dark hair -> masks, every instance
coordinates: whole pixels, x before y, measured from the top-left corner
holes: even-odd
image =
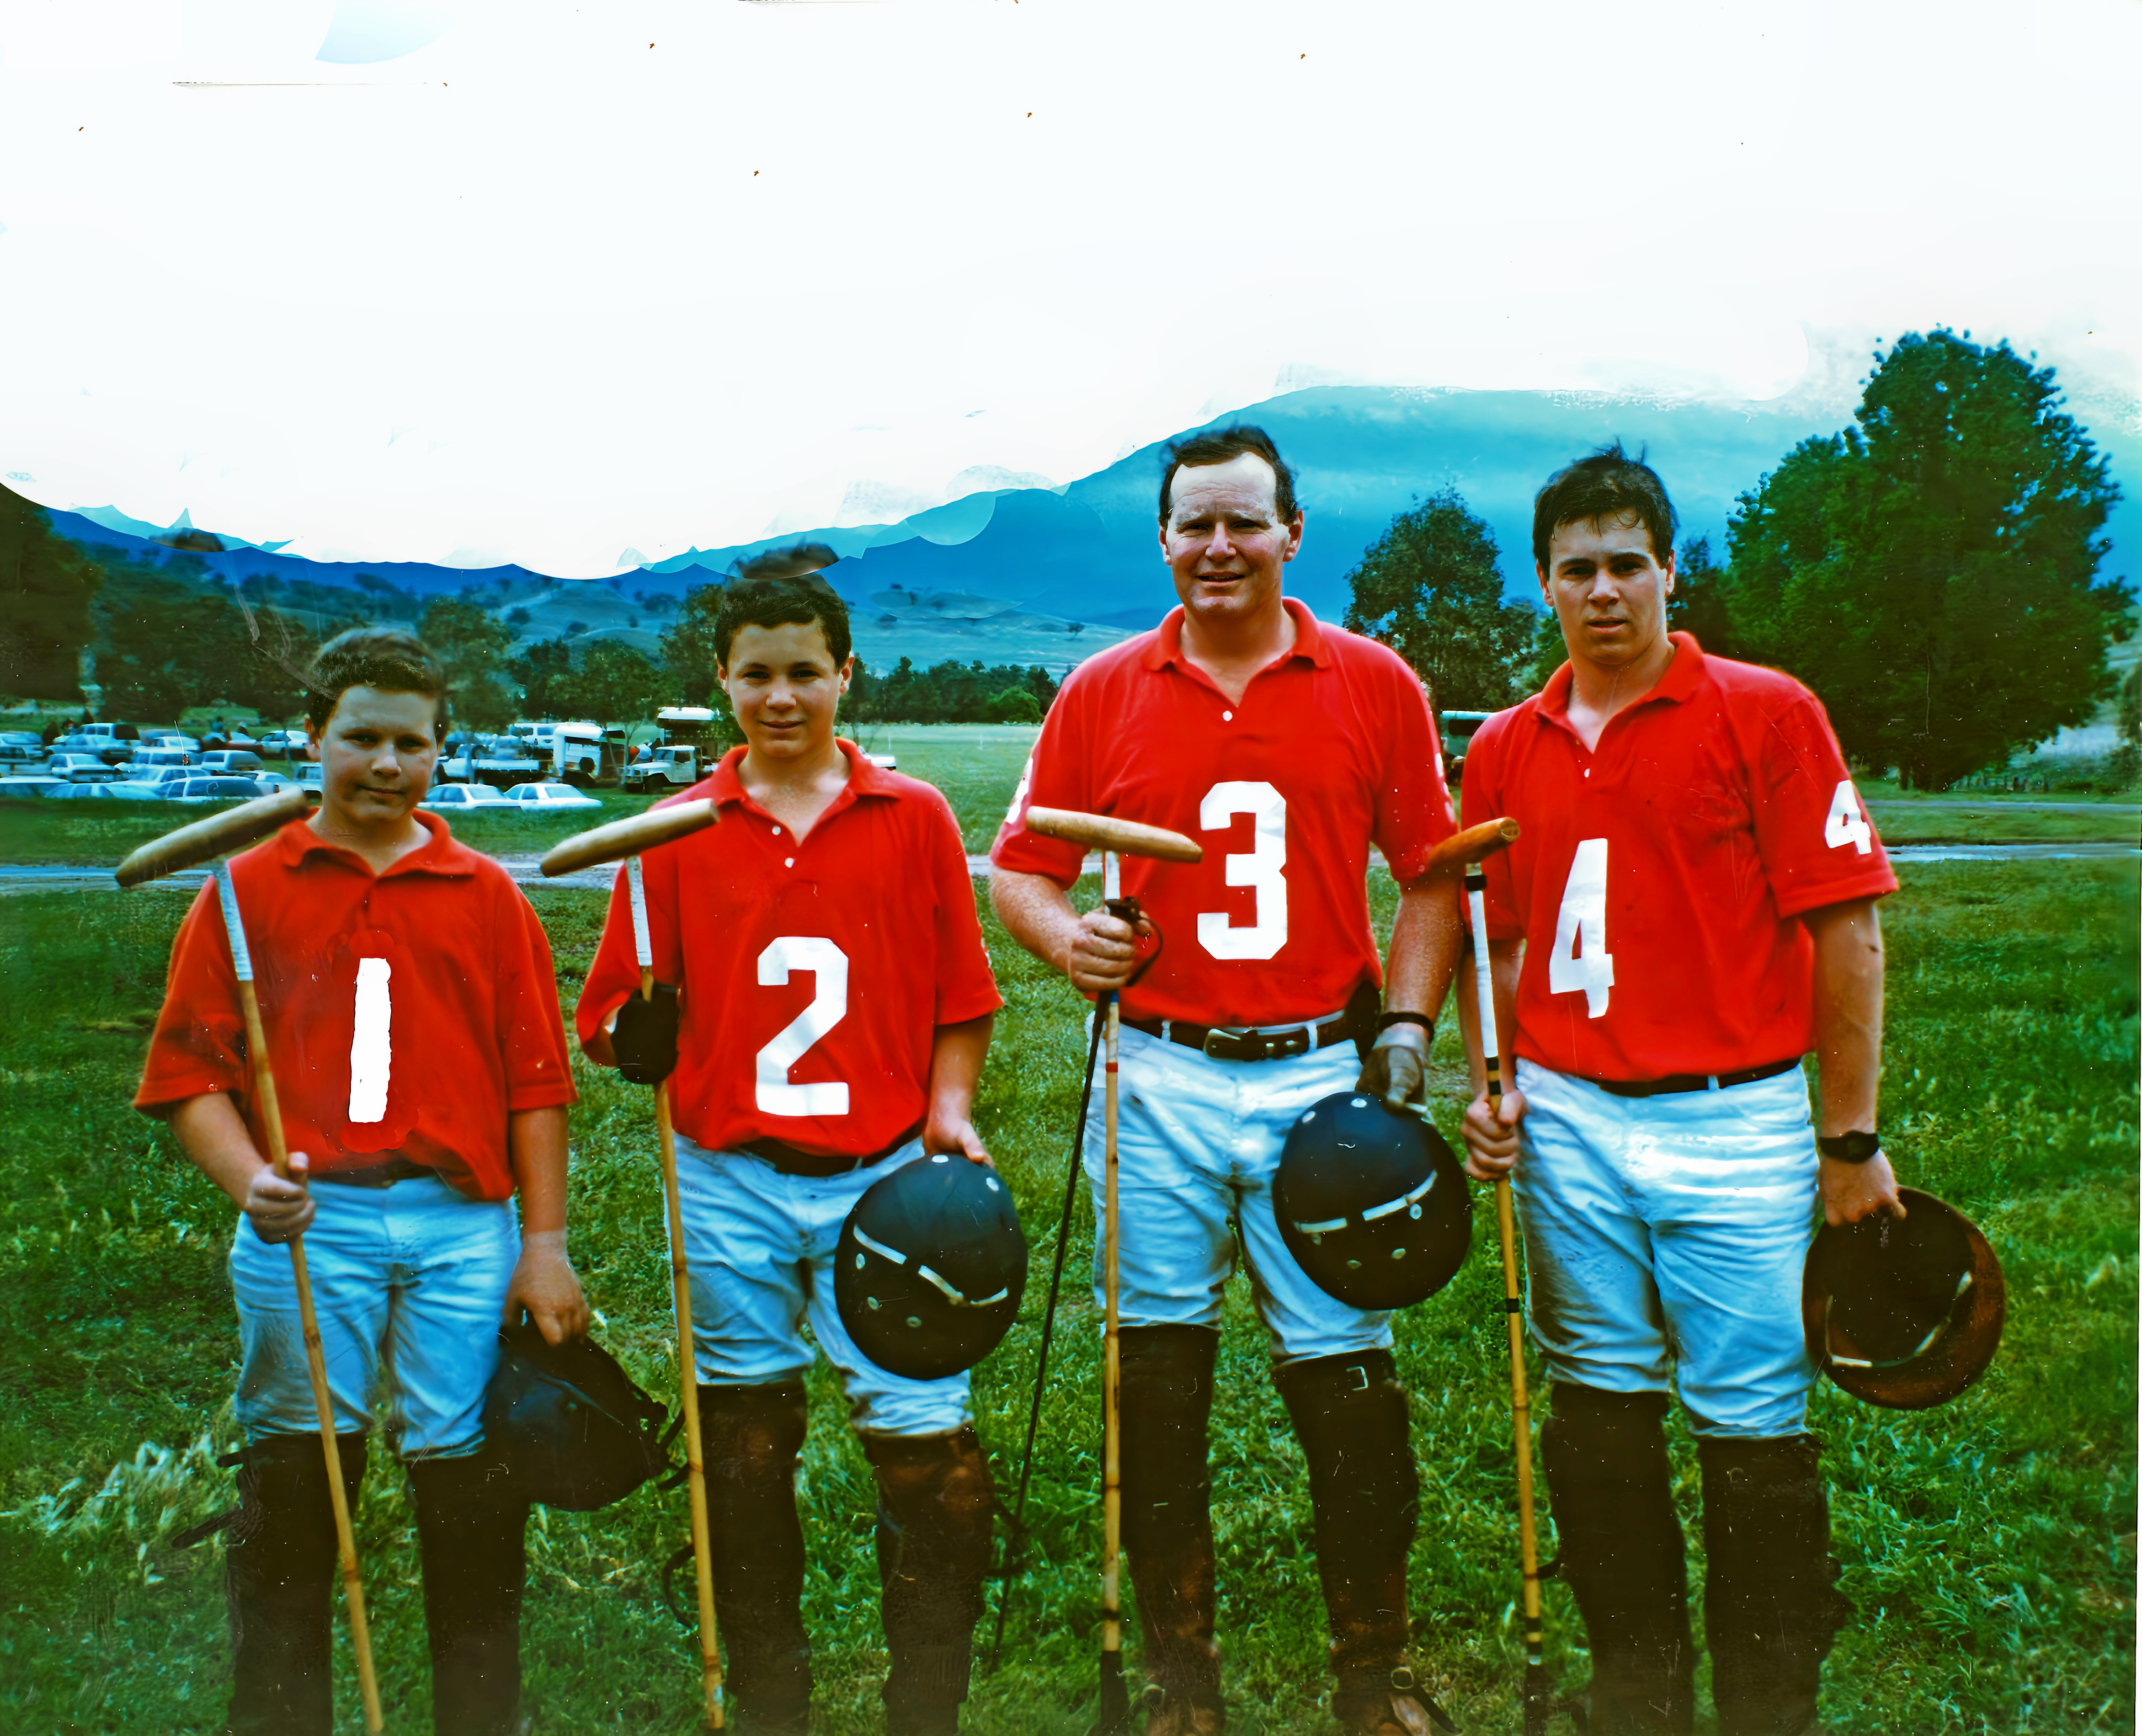
[[[841,558],[826,544],[806,543],[761,554],[738,565],[735,577],[723,587],[714,623],[718,663],[726,668],[734,634],[743,625],[817,624],[822,633],[837,667],[848,660],[852,645],[846,604],[818,572]]]
[[[352,629],[337,635],[320,648],[305,678],[306,715],[316,732],[323,731],[343,693],[351,687],[367,686],[385,692],[419,693],[434,700],[435,733],[442,736],[448,716],[447,679],[441,667],[416,634],[402,629],[370,626]]]
[[[1634,514],[1647,531],[1655,560],[1662,563],[1672,556],[1678,520],[1661,480],[1640,456],[1630,459],[1618,439],[1556,472],[1535,496],[1532,545],[1537,566],[1545,570],[1553,530],[1573,522],[1597,523]]]
[[[1276,479],[1276,510],[1281,523],[1291,525],[1299,510],[1294,491],[1295,475],[1280,456],[1275,443],[1260,427],[1236,424],[1227,428],[1192,434],[1169,443],[1162,451],[1165,466],[1159,489],[1158,517],[1164,526],[1172,512],[1172,485],[1177,469],[1221,465],[1246,454],[1258,456],[1271,467]]]

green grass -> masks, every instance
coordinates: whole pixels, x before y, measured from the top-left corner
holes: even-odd
[[[1822,1388],[1813,1419],[1834,1483],[1838,1546],[1860,1615],[1829,1664],[1825,1720],[1838,1733],[2124,1729],[2133,1725],[2137,1283],[2135,870],[2120,861],[1913,866],[1887,911],[1892,954],[1885,1123],[1901,1173],[1970,1211],[2000,1248],[2011,1289],[2007,1341],[1988,1377],[1957,1403],[1917,1416],[1878,1412]],[[126,1107],[181,900],[81,893],[9,898],[0,944],[0,1727],[17,1733],[214,1730],[228,1685],[217,1545],[176,1551],[171,1536],[230,1498],[212,1448],[230,1443],[236,1338],[225,1267],[234,1216],[155,1125]],[[1450,1287],[1398,1324],[1426,1497],[1412,1579],[1419,1651],[1437,1691],[1472,1732],[1515,1731],[1514,1498],[1497,1266],[1483,1209],[1473,1258]],[[1237,1730],[1315,1729],[1323,1643],[1303,1465],[1266,1371],[1266,1346],[1240,1282],[1231,1287],[1212,1443],[1223,1644]],[[600,1514],[545,1514],[534,1529],[526,1629],[530,1701],[549,1733],[689,1729],[697,1675],[691,1645],[659,1602],[655,1570],[685,1534],[683,1497],[645,1490]],[[1076,1731],[1089,1706],[1097,1640],[1096,1317],[1074,1283],[1062,1319],[1029,1514],[1034,1537],[1000,1675],[976,1684],[970,1732]],[[1083,1052],[1080,1004],[991,925],[989,935],[1007,1000],[978,1118],[1018,1196],[1036,1258],[1025,1319],[975,1378],[980,1426],[1004,1486],[1014,1477]],[[674,1390],[649,1094],[585,1068],[574,1122],[574,1246],[607,1341],[659,1397]],[[802,1491],[823,1729],[874,1731],[881,1669],[866,1470],[824,1370],[815,1378]],[[359,1525],[391,1729],[429,1728],[412,1520],[398,1473],[374,1462]],[[600,894],[538,889],[569,1004],[596,936]],[[1571,1689],[1584,1674],[1566,1592],[1553,1586],[1549,1610],[1554,1668]],[[1674,1436],[1680,1495],[1692,1521],[1697,1482],[1690,1442]],[[343,1729],[358,1729],[346,1645],[338,1645]],[[1092,1230],[1081,1206],[1070,1271],[1084,1270]],[[1457,1057],[1445,1033],[1438,1078],[1454,1093]]]

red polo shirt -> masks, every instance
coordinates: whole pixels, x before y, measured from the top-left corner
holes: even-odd
[[[1802,1055],[1812,1047],[1812,942],[1799,916],[1810,909],[1894,891],[1898,885],[1818,699],[1779,672],[1705,655],[1689,634],[1674,633],[1675,658],[1653,692],[1606,723],[1596,751],[1586,749],[1567,718],[1572,673],[1566,663],[1539,694],[1484,723],[1469,746],[1462,788],[1466,823],[1508,815],[1521,822],[1522,836],[1487,864],[1488,925],[1495,938],[1525,938],[1513,1052],[1557,1071],[1624,1082],[1735,1071]]]
[[[1070,675],[1050,713],[991,856],[998,867],[1047,876],[1068,890],[1079,875],[1083,849],[1024,830],[1028,804],[1120,816],[1183,832],[1205,846],[1197,866],[1124,858],[1123,890],[1139,898],[1163,934],[1162,950],[1122,999],[1126,1014],[1224,1026],[1279,1025],[1331,1014],[1363,978],[1382,982],[1366,898],[1365,872],[1373,841],[1401,882],[1418,874],[1429,851],[1454,829],[1435,729],[1422,683],[1396,653],[1378,643],[1320,623],[1300,601],[1285,599],[1297,632],[1294,647],[1254,677],[1237,703],[1183,654],[1180,607],[1156,629],[1094,656]]]
[[[289,1147],[306,1153],[313,1175],[378,1164],[391,1153],[429,1166],[472,1198],[504,1200],[516,1191],[506,1142],[509,1112],[567,1104],[575,1098],[549,944],[536,914],[501,865],[456,842],[442,820],[417,811],[430,841],[377,875],[361,858],[295,821],[230,861]],[[174,943],[165,999],[135,1103],[153,1114],[212,1091],[232,1094],[264,1156],[267,1147],[249,1071],[242,1012],[217,890],[211,879],[190,909]]]
[[[641,858],[656,979],[681,987],[679,1059],[669,1083],[676,1127],[708,1149],[731,1149],[768,1137],[818,1156],[861,1156],[883,1149],[924,1118],[935,1028],[985,1016],[1001,1005],[984,945],[960,833],[946,801],[934,787],[877,767],[843,740],[850,780],[802,842],[745,793],[737,772],[745,749],[733,749],[704,781],[668,801],[713,797],[718,823]],[[620,868],[603,936],[576,1008],[576,1029],[585,1043],[639,982],[627,885]]]

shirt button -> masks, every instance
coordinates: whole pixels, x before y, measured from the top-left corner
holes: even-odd
[[[785,859],[784,863],[784,866],[790,868],[794,867],[794,859],[792,857]]]
[[[1231,710],[1223,710],[1222,716],[1223,722],[1231,722],[1233,714]]]
[[[772,827],[772,835],[778,838],[782,834],[782,828],[777,825]]]

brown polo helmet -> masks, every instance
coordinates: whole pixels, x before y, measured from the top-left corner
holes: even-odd
[[[1840,1388],[1867,1402],[1888,1408],[1917,1410],[1944,1404],[1967,1388],[1991,1365],[2005,1323],[2006,1291],[2002,1270],[1987,1238],[1968,1218],[1930,1193],[1902,1187],[1898,1192],[1908,1216],[1900,1220],[1883,1213],[1851,1226],[1823,1226],[1814,1240],[1804,1270],[1802,1316],[1809,1354]]]

